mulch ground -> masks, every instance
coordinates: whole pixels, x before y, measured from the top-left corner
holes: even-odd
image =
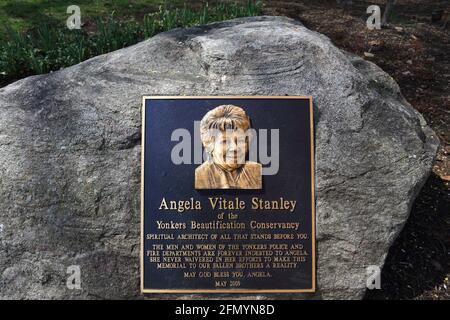
[[[345,8],[340,6],[333,0],[275,1],[267,0],[264,9],[266,15],[283,15],[300,20],[305,26],[328,36],[338,47],[361,56],[377,64],[387,72],[398,82],[405,97],[425,118],[440,139],[441,144],[432,173],[415,202],[410,216],[401,233],[390,250],[382,270],[381,283],[381,290],[367,291],[366,299],[450,299],[449,281],[450,273],[450,187],[450,97],[449,93],[450,73],[450,5],[448,1],[426,0],[398,0],[388,25],[380,30],[369,31],[366,26],[367,15],[366,10],[370,4],[379,4],[382,9],[384,1],[379,0],[363,1],[354,1],[352,6]],[[432,21],[432,15],[443,13],[439,21]]]

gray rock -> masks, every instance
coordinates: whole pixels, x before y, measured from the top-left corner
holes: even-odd
[[[393,79],[374,64],[340,51],[325,36],[309,30],[296,21],[281,17],[259,17],[240,19],[194,28],[163,33],[131,47],[94,58],[75,66],[54,73],[26,78],[0,90],[0,298],[72,298],[139,298],[139,275],[140,113],[141,95],[314,95],[316,160],[318,292],[314,295],[290,295],[244,296],[248,298],[362,298],[366,288],[366,267],[370,265],[382,266],[388,250],[405,223],[414,199],[430,172],[438,141],[420,114],[405,101]],[[81,290],[66,289],[67,269],[69,265],[80,265],[82,274]],[[199,296],[179,295],[176,298],[190,298]]]

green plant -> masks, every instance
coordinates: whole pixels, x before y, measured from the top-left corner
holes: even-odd
[[[158,11],[145,16],[141,22],[132,21],[123,21],[115,17],[114,12],[105,19],[98,19],[95,24],[97,30],[89,33],[83,30],[69,30],[65,28],[56,28],[44,25],[24,33],[10,29],[4,34],[0,36],[0,85],[6,84],[26,76],[45,73],[73,65],[97,55],[113,51],[136,43],[163,31],[181,27],[188,27],[240,17],[260,15],[262,10],[261,1],[248,1],[246,5],[238,3],[221,3],[211,6],[206,3],[198,10],[194,10],[185,5],[179,8],[170,9],[165,6],[160,6]]]

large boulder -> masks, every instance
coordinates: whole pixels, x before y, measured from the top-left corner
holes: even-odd
[[[438,141],[420,114],[405,101],[395,81],[377,66],[337,49],[327,37],[307,29],[297,21],[282,17],[256,17],[239,19],[188,29],[179,29],[160,34],[136,45],[91,59],[75,66],[54,73],[26,78],[0,90],[0,298],[139,298],[140,139],[142,95],[310,95],[314,96],[317,224],[317,294],[266,295],[257,298],[362,298],[366,289],[366,268],[370,265],[382,266],[388,250],[405,223],[414,199],[430,172]],[[78,264],[81,269],[81,291],[66,288],[67,268]]]

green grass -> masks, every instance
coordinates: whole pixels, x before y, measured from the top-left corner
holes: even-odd
[[[94,56],[113,51],[136,43],[157,33],[179,27],[187,27],[239,17],[260,15],[263,7],[259,1],[249,1],[243,4],[226,2],[210,5],[206,3],[196,8],[192,8],[185,5],[178,7],[160,6],[155,12],[146,14],[139,20],[118,18],[114,12],[105,18],[98,18],[92,21],[93,28],[83,28],[79,30],[70,30],[65,27],[65,16],[63,26],[55,26],[54,21],[40,25],[25,32],[19,31],[14,27],[4,27],[6,31],[0,34],[0,86],[30,75],[46,73],[76,64]],[[124,0],[120,1],[113,1],[117,4],[132,2]]]
[[[68,6],[73,5],[78,5],[81,10],[83,22],[95,20],[97,17],[106,16],[114,12],[123,19],[126,18],[132,18],[147,13],[155,11],[159,5],[170,6],[179,6],[184,3],[180,0],[88,0],[9,0],[0,0],[0,31],[4,30],[4,25],[16,31],[25,31],[43,24],[55,26],[64,26],[66,20],[69,15],[66,12]]]

